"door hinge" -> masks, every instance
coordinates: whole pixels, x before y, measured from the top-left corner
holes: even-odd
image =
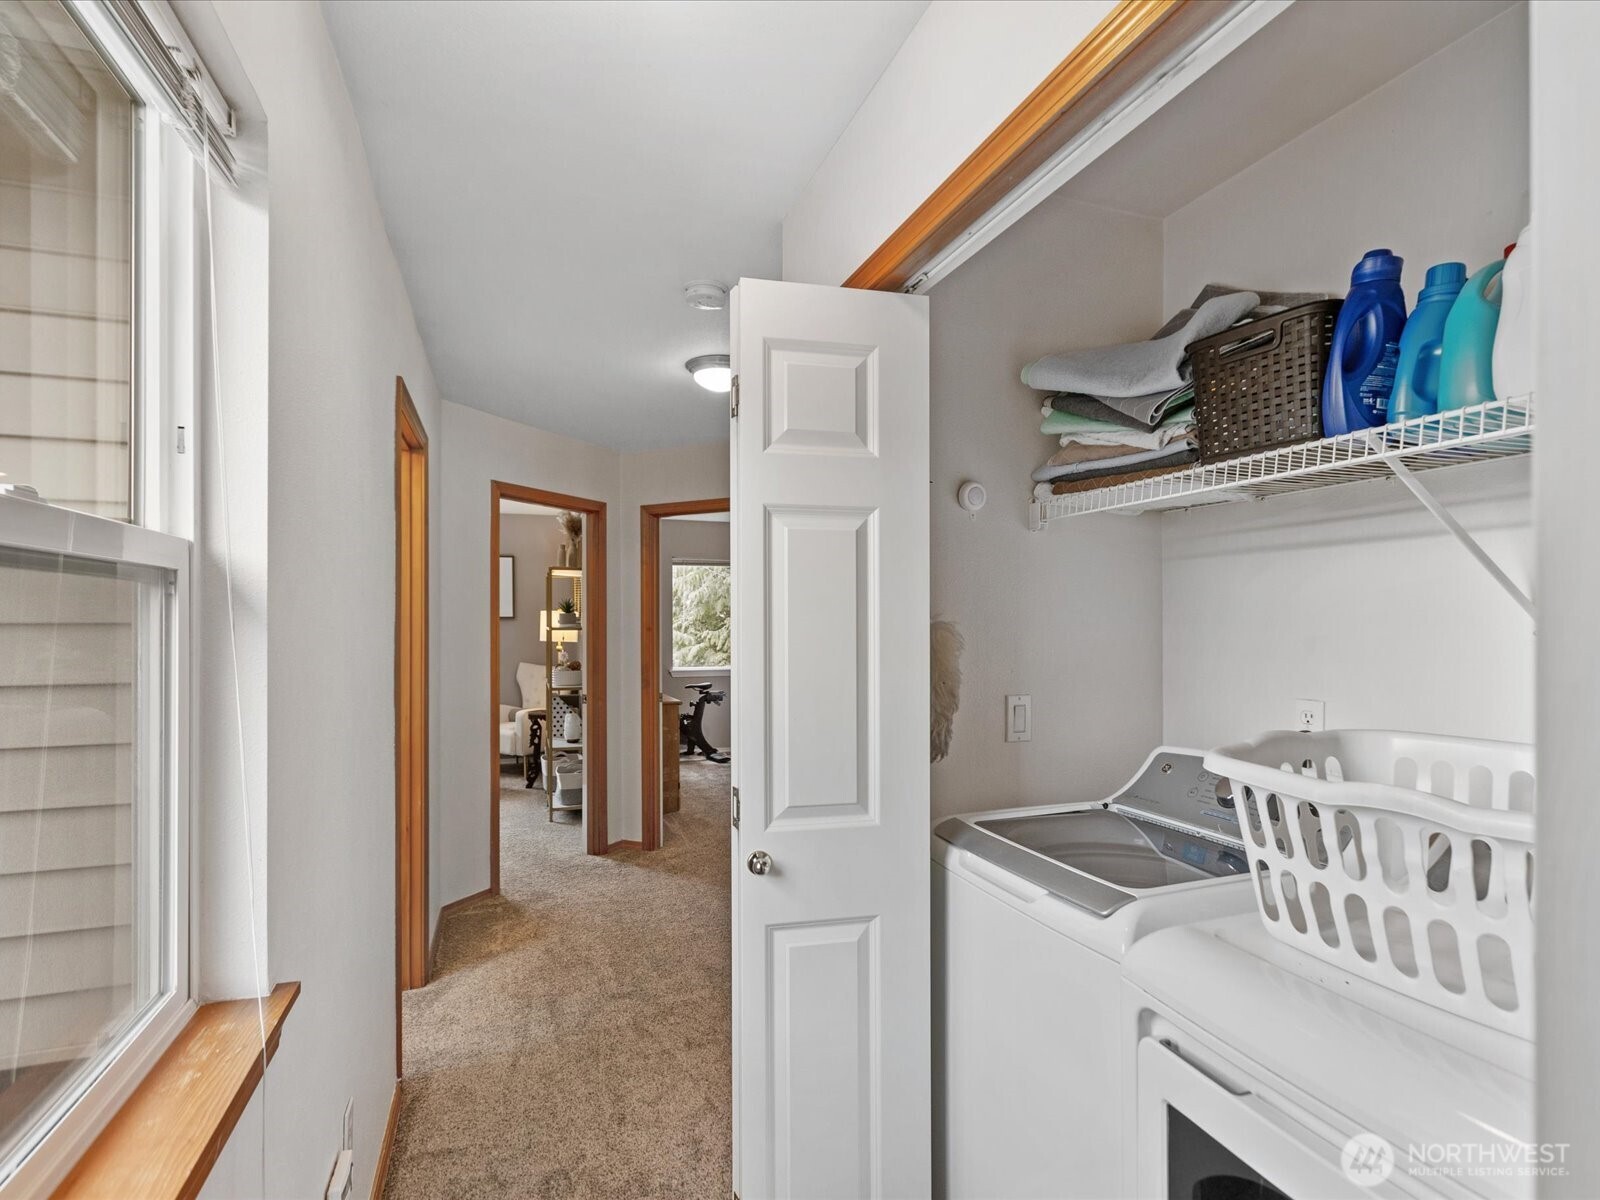
[[[731,419],[736,419],[739,414],[740,382],[738,375],[733,375],[731,381]]]
[[[732,826],[737,829],[740,824],[740,799],[739,790],[736,786],[731,789],[732,817]]]

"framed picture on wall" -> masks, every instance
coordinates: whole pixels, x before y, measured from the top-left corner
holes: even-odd
[[[499,617],[503,619],[513,619],[515,614],[514,591],[514,556],[502,555],[499,559]]]

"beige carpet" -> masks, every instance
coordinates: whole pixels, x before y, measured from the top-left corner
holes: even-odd
[[[440,930],[434,981],[404,997],[405,1080],[386,1193],[390,1200],[509,1197],[726,1199],[731,1193],[730,978],[728,767],[684,760],[681,812],[668,816],[664,848],[651,854],[623,850],[601,858],[582,855],[577,824],[568,816],[547,824],[542,796],[508,775],[502,795],[502,894],[451,912]]]

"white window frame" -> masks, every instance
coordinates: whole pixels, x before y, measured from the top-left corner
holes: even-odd
[[[55,1105],[56,1119],[44,1123],[0,1188],[2,1197],[46,1195],[105,1124],[193,1014],[190,953],[191,808],[189,783],[191,771],[190,576],[192,548],[187,539],[22,498],[0,496],[0,545],[82,560],[153,567],[172,572],[175,581],[167,655],[168,717],[162,748],[166,764],[167,820],[162,851],[169,865],[161,914],[168,952],[160,1000],[102,1057],[99,1072],[86,1077]]]
[[[196,876],[192,781],[197,771],[193,700],[197,663],[192,565],[200,459],[196,412],[200,383],[200,321],[205,310],[198,293],[197,242],[202,218],[195,206],[200,167],[178,127],[186,122],[107,12],[104,0],[62,0],[136,101],[133,176],[133,361],[130,422],[130,522],[124,523],[24,499],[0,496],[0,545],[78,558],[155,567],[173,572],[175,582],[169,643],[167,727],[164,732],[168,815],[163,851],[170,865],[161,917],[169,953],[161,999],[100,1058],[100,1067],[60,1100],[13,1167],[0,1166],[0,1200],[48,1194],[84,1152],[187,1023],[196,1009],[195,921],[192,882]]]
[[[705,675],[722,676],[731,674],[731,665],[700,667],[678,665],[672,652],[672,639],[673,629],[670,618],[673,595],[673,573],[671,569],[680,566],[720,566],[729,568],[731,589],[731,559],[682,557],[670,559],[667,592],[669,618],[667,628],[669,659],[669,675],[674,678]]]

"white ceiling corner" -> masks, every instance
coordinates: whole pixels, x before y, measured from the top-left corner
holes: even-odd
[[[681,299],[682,284],[698,278],[778,277],[783,216],[913,27],[928,0],[631,3],[587,0],[509,4],[470,0],[324,0],[323,7],[360,124],[379,200],[437,382],[444,398],[549,430],[628,451],[713,442],[727,437],[726,398],[698,388],[681,365],[691,356],[728,350],[727,313],[693,311]]]

